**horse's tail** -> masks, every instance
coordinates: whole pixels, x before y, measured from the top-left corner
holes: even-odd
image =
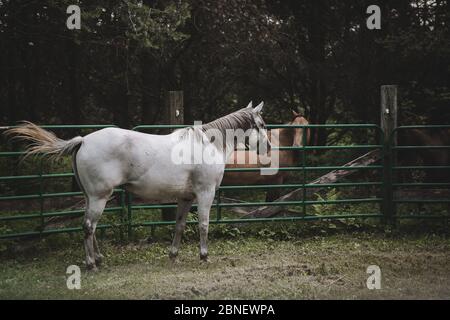
[[[17,127],[9,129],[4,133],[8,136],[12,136],[12,139],[26,140],[31,142],[26,148],[24,158],[25,158],[31,155],[42,154],[54,158],[58,158],[64,155],[71,155],[83,141],[83,139],[80,135],[69,140],[63,140],[59,138],[53,133],[42,128],[28,121],[24,121],[24,123]]]

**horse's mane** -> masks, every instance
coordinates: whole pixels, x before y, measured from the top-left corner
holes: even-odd
[[[225,143],[226,130],[241,129],[245,131],[250,128],[251,128],[253,123],[252,110],[251,108],[244,108],[229,114],[198,127],[195,126],[186,128],[180,130],[184,130],[181,135],[181,139],[184,139],[188,137],[190,132],[193,132],[195,139],[199,140],[201,141],[204,137],[203,133],[209,130],[218,130],[222,135]]]
[[[203,132],[212,129],[216,129],[225,134],[225,130],[230,129],[243,129],[244,131],[251,128],[253,122],[252,113],[251,115],[252,109],[250,108],[244,108],[237,111],[217,119],[202,126]]]

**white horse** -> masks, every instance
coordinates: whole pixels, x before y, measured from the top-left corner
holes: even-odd
[[[100,253],[95,235],[96,227],[107,202],[115,187],[122,185],[131,192],[146,200],[162,202],[177,201],[178,205],[177,209],[175,233],[169,256],[174,259],[177,255],[182,235],[186,224],[186,216],[194,200],[198,202],[198,217],[200,237],[200,258],[207,261],[207,239],[210,209],[214,199],[216,189],[220,186],[224,171],[226,161],[235,147],[225,148],[212,142],[205,132],[210,129],[221,132],[225,136],[225,131],[232,130],[265,129],[265,124],[260,113],[263,103],[252,109],[251,101],[247,107],[197,128],[193,127],[177,130],[167,135],[155,135],[116,128],[107,128],[99,130],[83,137],[78,136],[69,140],[61,140],[52,133],[28,122],[16,128],[10,129],[8,133],[32,142],[25,154],[41,154],[53,156],[72,155],[73,170],[86,199],[86,207],[83,225],[85,235],[84,242],[86,257],[86,265],[88,269],[96,269],[103,257]],[[218,161],[211,164],[191,162],[176,165],[171,157],[174,146],[181,144],[193,145],[202,148],[214,146],[217,151],[216,156]],[[266,131],[261,130],[263,139],[268,142]]]

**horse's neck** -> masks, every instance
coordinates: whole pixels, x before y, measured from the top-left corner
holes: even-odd
[[[296,145],[295,144],[295,135],[297,131],[296,129],[292,128],[281,128],[279,134],[279,145],[281,146],[292,147],[300,147]],[[297,149],[295,150],[281,150],[280,152],[282,153],[281,157],[285,159],[286,162],[298,163],[300,159],[301,154],[301,150]]]
[[[292,146],[294,141],[294,130],[291,128],[281,128],[278,133],[278,140],[279,146]]]

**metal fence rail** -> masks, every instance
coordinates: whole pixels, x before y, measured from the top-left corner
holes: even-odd
[[[450,190],[450,181],[442,182],[397,182],[399,173],[403,171],[408,171],[417,170],[425,172],[429,170],[439,170],[443,172],[450,172],[450,165],[439,166],[435,165],[413,165],[411,166],[399,165],[395,160],[398,156],[400,152],[407,150],[419,151],[422,150],[450,150],[450,145],[399,145],[395,143],[398,132],[416,129],[426,130],[445,129],[450,129],[450,125],[415,125],[413,126],[399,126],[392,131],[389,140],[389,145],[390,151],[393,156],[394,161],[391,161],[389,171],[390,169],[391,182],[390,184],[394,191],[399,190],[399,191],[404,190],[408,187],[418,187],[422,188],[439,187],[446,187]],[[397,215],[397,208],[398,204],[402,204],[411,203],[415,204],[419,203],[426,204],[435,204],[450,203],[450,196],[449,198],[431,199],[393,199],[389,209],[395,217],[397,219],[406,219],[417,218],[417,215]],[[438,214],[420,214],[419,218],[427,219],[432,218],[448,218],[448,211],[446,215]]]
[[[43,159],[40,159],[38,163],[39,169],[39,174],[23,175],[16,175],[0,176],[0,184],[8,183],[10,185],[17,181],[32,181],[37,180],[39,184],[39,193],[35,194],[15,195],[8,196],[0,195],[0,202],[11,200],[21,200],[40,199],[39,213],[34,213],[7,215],[0,214],[0,227],[6,222],[19,221],[27,221],[40,219],[40,225],[38,230],[29,230],[25,231],[4,233],[2,229],[0,229],[0,239],[59,233],[81,231],[82,227],[70,228],[45,229],[45,219],[53,217],[76,216],[80,216],[84,214],[84,210],[45,211],[44,206],[44,199],[51,198],[60,198],[83,195],[82,192],[62,192],[46,193],[44,189],[44,181],[56,179],[65,179],[74,177],[73,172],[61,173],[43,173],[42,163]],[[113,125],[42,125],[43,128],[57,131],[64,129],[101,129],[109,127],[116,127]],[[13,158],[17,160],[25,153],[21,151],[0,152],[0,162],[2,158]],[[105,214],[116,213],[123,214],[124,210],[123,206],[105,208]],[[113,227],[111,225],[103,224],[97,227],[101,229]],[[115,189],[114,193],[122,194],[125,192],[121,189]],[[2,127],[4,130],[15,126]]]
[[[296,167],[280,167],[279,171],[296,172],[300,173],[302,181],[293,183],[257,185],[237,185],[221,186],[217,192],[215,201],[212,207],[215,211],[215,218],[211,217],[210,223],[272,222],[277,221],[305,221],[323,219],[374,218],[393,217],[397,218],[416,217],[423,218],[436,217],[430,215],[410,216],[395,216],[395,205],[402,199],[393,199],[387,200],[385,194],[390,190],[407,186],[436,187],[449,187],[450,183],[399,183],[393,180],[396,171],[410,169],[450,169],[450,166],[424,168],[423,166],[403,167],[392,164],[386,166],[383,160],[386,154],[409,148],[449,148],[449,146],[394,146],[392,137],[389,143],[384,143],[384,136],[381,128],[374,124],[328,124],[324,125],[268,125],[268,129],[281,128],[325,129],[338,130],[363,130],[365,134],[372,131],[372,142],[367,144],[350,145],[306,146],[306,135],[303,135],[303,147],[278,147],[279,150],[301,150],[301,160]],[[24,213],[3,215],[0,211],[0,239],[36,235],[82,231],[81,227],[46,229],[46,219],[53,217],[76,216],[82,216],[84,211],[80,209],[76,210],[46,211],[44,207],[44,200],[50,198],[57,198],[81,196],[82,192],[46,192],[44,182],[56,179],[72,179],[73,172],[53,173],[44,173],[41,159],[38,174],[0,176],[0,184],[14,188],[14,182],[19,181],[39,181],[39,193],[27,194],[0,195],[0,203],[4,201],[36,199],[40,201],[39,213]],[[174,224],[174,221],[164,221],[149,219],[136,222],[135,218],[140,210],[170,208],[175,208],[177,204],[135,204],[131,195],[120,188],[113,190],[118,199],[117,205],[105,208],[105,213],[116,215],[119,223],[98,225],[99,229],[119,227],[122,233],[126,230],[129,236],[135,227],[148,226],[154,227],[164,225]],[[381,165],[372,165],[347,167],[336,165],[319,166],[313,165],[309,159],[312,152],[328,150],[338,152],[342,150],[355,150],[361,152],[373,150],[380,150],[382,157]],[[239,190],[267,190],[282,189],[303,189],[303,195],[302,200],[277,202],[254,201],[244,202],[223,202],[223,194],[228,191]],[[275,206],[301,206],[301,213],[297,216],[262,218],[246,218],[224,217],[223,209],[236,207]],[[357,170],[375,172],[377,177],[376,181],[353,182],[344,182],[325,184],[312,184],[307,181],[309,173],[328,171],[331,170]],[[376,196],[362,198],[311,200],[307,200],[307,188],[331,188],[346,188],[350,187],[367,188],[375,187],[380,190]],[[380,209],[375,212],[328,214],[322,215],[308,215],[308,208],[313,205],[354,205],[363,204],[379,204]],[[39,229],[18,231],[14,228],[10,231],[6,232],[1,228],[2,224],[35,220],[39,219]],[[102,129],[114,125],[49,125],[42,127],[53,130],[70,129],[76,130],[85,129]],[[136,131],[141,131],[177,129],[187,127],[183,125],[140,125],[132,129]],[[0,161],[11,158],[17,159],[24,153],[15,151],[2,151],[0,155]],[[225,171],[247,172],[261,169],[233,168]],[[405,130],[413,127],[399,127],[395,130]],[[431,128],[428,126],[414,126],[414,128]],[[439,128],[446,128],[450,126],[439,126]],[[196,221],[189,221],[186,223],[196,223]],[[448,199],[440,202],[450,202]],[[428,201],[434,203],[435,199]]]

